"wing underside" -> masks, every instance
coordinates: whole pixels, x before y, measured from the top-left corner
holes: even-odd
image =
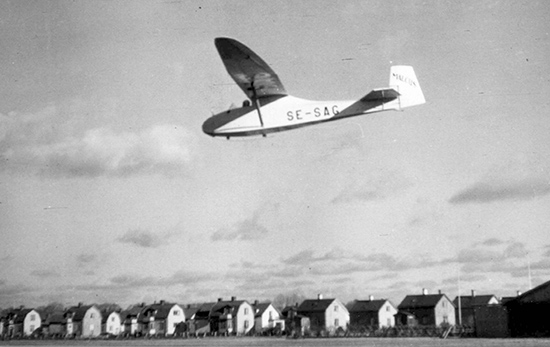
[[[271,96],[283,96],[287,94],[285,89],[276,73],[272,70],[266,62],[246,46],[235,40],[227,38],[215,38],[215,44],[223,62],[229,74],[248,97],[251,99],[261,98]]]

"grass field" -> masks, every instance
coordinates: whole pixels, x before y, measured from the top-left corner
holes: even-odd
[[[449,347],[527,347],[550,346],[550,339],[455,339],[423,338],[350,338],[306,339],[264,338],[245,337],[243,338],[215,338],[193,339],[127,340],[29,340],[22,340],[0,341],[0,346],[62,346],[66,347],[99,346],[119,347],[142,346],[210,346],[279,347],[287,346],[292,347],[356,347],[360,346],[371,347],[434,347],[438,346]]]

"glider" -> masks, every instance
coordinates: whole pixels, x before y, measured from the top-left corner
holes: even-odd
[[[250,100],[244,100],[242,107],[230,109],[212,116],[203,123],[203,132],[212,136],[232,137],[261,135],[265,136],[269,133],[278,132],[364,114],[392,110],[400,110],[404,108],[425,103],[425,99],[412,66],[391,66],[390,71],[389,87],[374,89],[358,100],[344,101],[315,101],[289,96],[277,75],[257,54],[241,43],[231,38],[215,38],[215,45],[229,74]]]

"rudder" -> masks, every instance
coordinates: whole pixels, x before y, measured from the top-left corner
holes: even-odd
[[[426,102],[425,98],[421,89],[419,83],[412,66],[391,66],[390,73],[389,86],[399,92],[400,96],[398,97],[399,103],[399,108],[403,108],[422,104]]]

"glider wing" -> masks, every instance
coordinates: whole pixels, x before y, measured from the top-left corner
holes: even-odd
[[[223,62],[229,74],[249,98],[253,100],[264,97],[273,96],[281,96],[288,95],[278,76],[261,58],[246,46],[235,40],[227,38],[215,38],[215,44]]]

